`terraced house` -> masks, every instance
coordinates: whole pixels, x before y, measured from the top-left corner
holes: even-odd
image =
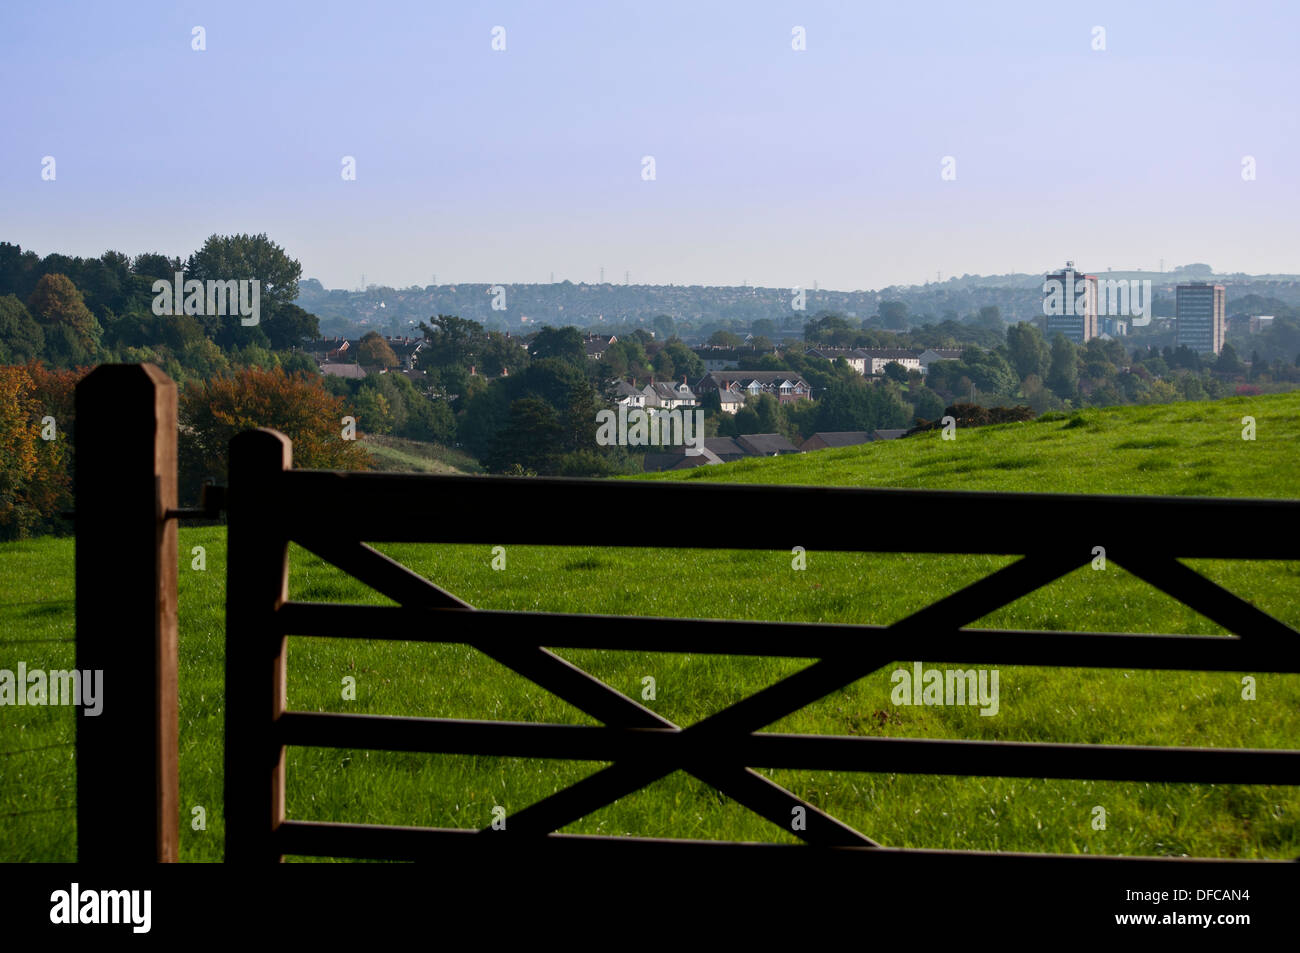
[[[870,359],[864,350],[857,348],[843,348],[821,347],[819,348],[808,348],[805,353],[807,357],[814,357],[833,362],[837,359],[842,358],[860,375],[866,375],[866,362]]]
[[[722,392],[726,391],[751,397],[764,393],[770,394],[783,404],[803,399],[812,399],[811,387],[800,375],[792,371],[738,371],[714,371],[707,374],[697,383],[695,390],[700,396],[713,391]]]
[[[894,348],[867,348],[858,350],[863,354],[868,375],[875,376],[883,374],[886,366],[890,363],[899,363],[904,369],[921,371],[922,367],[918,352],[912,349]]]

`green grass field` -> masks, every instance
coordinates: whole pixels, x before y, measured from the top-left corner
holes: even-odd
[[[1300,498],[1300,394],[1086,412],[1060,419],[909,439],[787,458],[705,467],[663,478],[834,485]],[[1011,561],[1003,557],[809,553],[806,571],[792,571],[790,551],[808,514],[721,514],[712,527],[681,527],[684,542],[698,532],[725,533],[728,518],[769,520],[775,548],[771,552],[510,547],[505,571],[492,571],[490,546],[384,545],[381,549],[480,608],[871,623],[891,622]],[[796,771],[763,772],[886,846],[1266,858],[1300,857],[1300,789],[1283,787],[1126,783]],[[1000,668],[1000,711],[982,718],[977,707],[893,706],[890,672],[911,662],[902,659],[768,728],[792,732],[1038,741],[1300,748],[1300,675]],[[287,810],[291,818],[458,827],[485,827],[495,804],[514,812],[600,767],[590,763],[314,749],[289,750]],[[466,646],[292,638],[289,651],[289,703],[294,709],[592,724],[592,720]],[[224,531],[182,528],[180,590],[182,860],[209,861],[222,858]],[[0,860],[72,860],[75,856],[73,715],[70,708],[0,707]],[[0,668],[64,668],[73,665],[73,541],[44,539],[0,546]],[[562,650],[561,654],[639,701],[647,674],[656,680],[656,699],[644,703],[680,725],[689,724],[808,664],[807,660]],[[1223,634],[1218,627],[1112,565],[1104,573],[1085,568],[975,624],[1011,628]],[[566,829],[571,832],[792,842],[794,838],[680,771]],[[1300,563],[1193,561],[1190,565],[1293,626],[1300,625]],[[291,553],[291,598],[316,601],[386,601],[298,548]],[[622,516],[633,539],[639,521],[673,517],[630,510]],[[1242,675],[1257,677],[1257,700],[1242,699]],[[207,571],[191,570],[193,546],[206,547]],[[1257,418],[1257,440],[1241,440],[1244,415]],[[206,808],[206,831],[190,827],[195,805]],[[357,679],[356,701],[341,698],[344,677]],[[1106,829],[1092,829],[1097,806],[1106,810]],[[1270,526],[1242,526],[1243,533],[1269,533]]]

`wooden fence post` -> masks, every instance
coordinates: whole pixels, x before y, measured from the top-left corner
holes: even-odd
[[[275,722],[286,707],[286,637],[277,632],[273,615],[288,598],[288,540],[280,526],[274,498],[278,476],[292,465],[292,445],[285,435],[267,428],[240,433],[231,440],[227,498],[228,526],[226,632],[225,861],[239,863],[280,861],[282,857],[273,845],[274,834],[284,819],[284,745],[277,743]]]
[[[76,669],[93,673],[102,708],[92,716],[85,705],[76,709],[77,825],[78,861],[107,863],[174,862],[178,859],[177,538],[176,521],[165,516],[177,503],[177,389],[173,380],[153,364],[97,366],[76,388],[75,527]]]

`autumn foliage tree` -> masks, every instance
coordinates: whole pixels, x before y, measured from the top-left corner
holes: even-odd
[[[230,438],[244,430],[262,427],[278,429],[293,441],[293,466],[308,469],[368,469],[370,457],[360,443],[344,438],[345,429],[342,417],[353,415],[343,399],[326,391],[319,378],[249,367],[236,373],[187,386],[179,398],[180,430],[179,447],[182,495],[195,500],[204,477],[224,481],[227,470]]]
[[[83,371],[50,371],[35,363],[25,366],[0,366],[0,539],[15,539],[64,528],[58,513],[72,507],[72,436],[73,390]]]
[[[87,363],[95,357],[103,331],[84,301],[82,294],[68,277],[62,274],[52,273],[40,277],[28,302],[28,309],[44,333],[46,355],[66,366]]]
[[[378,332],[370,331],[360,339],[358,346],[358,363],[367,366],[397,367],[400,363],[393,350]]]

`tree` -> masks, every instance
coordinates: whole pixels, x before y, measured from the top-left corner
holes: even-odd
[[[885,365],[884,374],[887,378],[901,384],[906,383],[908,378],[907,371],[901,364],[895,361],[891,361]]]
[[[1180,345],[1165,357],[1171,367],[1179,367],[1198,372],[1201,368],[1201,359],[1197,352],[1184,345]]]
[[[39,443],[39,409],[31,396],[32,382],[24,366],[0,367],[0,539],[17,539],[28,535],[39,514],[28,496],[37,485]]]
[[[58,273],[42,275],[28,302],[28,308],[37,321],[47,328],[56,325],[67,325],[89,344],[94,333],[95,318],[85,304],[81,293],[67,276]]]
[[[940,418],[943,414],[945,407],[944,401],[932,390],[927,387],[913,388],[909,395],[913,404],[913,410],[914,418],[932,421]]]
[[[804,326],[804,338],[807,343],[833,345],[838,335],[851,335],[852,329],[847,319],[841,315],[830,312],[820,312],[817,316]]]
[[[71,468],[73,441],[73,389],[82,372],[49,372],[35,362],[27,366],[0,366],[0,539],[23,538],[39,531],[57,528],[59,511],[71,507]],[[44,440],[42,433],[45,417],[53,417],[55,427],[54,440]]]
[[[1020,322],[1007,328],[1006,333],[1006,344],[1010,362],[1016,373],[1022,381],[1032,375],[1044,377],[1048,374],[1051,360],[1050,350],[1042,334],[1035,325],[1025,322]]]
[[[287,255],[284,250],[264,234],[256,235],[210,236],[201,248],[190,256],[186,264],[187,279],[228,281],[233,280],[259,280],[259,320],[264,320],[276,314],[280,308],[296,299],[302,271],[301,264]],[[205,314],[204,318],[210,334],[216,331],[220,317]]]
[[[31,251],[24,252],[20,246],[0,241],[0,295],[12,294],[25,301],[31,294],[40,275],[38,270],[41,262],[39,256]]]
[[[1051,359],[1047,382],[1048,387],[1062,400],[1073,398],[1077,390],[1078,382],[1077,352],[1075,346],[1062,334],[1058,332],[1053,339],[1051,347]]]
[[[384,394],[374,387],[360,387],[352,399],[352,412],[358,428],[363,428],[366,433],[383,434],[393,433],[394,428],[392,406]]]
[[[671,316],[664,314],[659,314],[653,320],[652,325],[658,338],[666,340],[674,335],[675,323]]]
[[[938,361],[931,364],[928,373],[927,380],[930,387],[937,391],[958,395],[968,395],[972,384],[983,392],[1009,396],[1017,390],[1020,382],[1011,366],[999,351],[990,351],[974,348],[967,348],[961,361]]]
[[[707,339],[710,346],[729,348],[737,348],[742,345],[743,339],[730,331],[720,330],[715,332]]]
[[[586,352],[581,334],[575,327],[567,326],[558,329],[548,326],[544,326],[533,341],[530,351],[534,360],[553,358],[565,361],[575,365],[586,367]]]
[[[203,477],[224,478],[228,463],[228,443],[235,434],[251,428],[270,427],[285,433],[293,442],[293,466],[318,469],[369,469],[369,457],[361,443],[344,438],[342,418],[353,415],[341,397],[327,393],[319,377],[286,374],[282,371],[246,368],[226,377],[188,384],[179,399],[180,432],[179,451],[183,490],[195,497]]]
[[[754,397],[748,397],[744,405],[735,415],[736,434],[775,433],[780,431],[779,405],[775,397],[767,393],[761,393]]]
[[[418,366],[428,369],[459,367],[467,370],[478,363],[480,352],[487,340],[484,328],[476,322],[451,315],[440,314],[435,318],[431,318],[428,324],[421,322],[419,328],[424,333],[427,343],[420,353]]]
[[[680,338],[675,337],[668,340],[663,350],[672,360],[675,370],[675,376],[686,376],[689,382],[694,383],[700,380],[706,374],[704,364],[696,354],[684,344]]]
[[[314,340],[320,337],[319,322],[317,317],[295,304],[289,303],[281,306],[270,316],[261,320],[259,326],[267,336],[273,348],[283,350],[298,346],[307,341]]]
[[[833,382],[819,400],[815,427],[817,431],[831,432],[846,431],[858,431],[875,429],[870,391],[870,386],[859,380],[841,379]]]
[[[164,280],[172,282],[176,273],[182,271],[182,261],[177,257],[171,258],[159,253],[145,253],[136,256],[132,263],[132,270],[135,275],[151,280]]]
[[[1231,344],[1225,343],[1214,365],[1214,372],[1233,377],[1245,374],[1246,370],[1235,349]]]
[[[491,451],[483,458],[482,463],[490,472],[503,473],[516,466],[542,474],[553,472],[561,456],[563,431],[555,409],[545,401],[534,397],[524,397],[510,403],[507,424],[494,439]]]
[[[530,359],[527,349],[520,347],[517,339],[510,338],[498,331],[489,331],[479,346],[477,368],[479,372],[494,377],[501,376],[526,367]]]
[[[364,366],[395,367],[401,364],[392,349],[380,334],[375,331],[370,331],[362,337],[358,344],[358,363]]]
[[[908,307],[903,301],[882,301],[879,306],[879,313],[882,325],[886,328],[893,329],[906,329],[908,325]]]
[[[45,337],[46,354],[54,362],[64,366],[77,365],[90,362],[97,355],[102,328],[85,304],[81,294],[71,280],[65,274],[45,274],[39,279],[28,303],[31,314],[41,326]]]
[[[656,378],[663,380],[674,380],[676,369],[671,356],[666,350],[662,349],[656,353],[652,363]]]
[[[623,338],[606,349],[603,360],[607,357],[614,368],[622,368],[621,373],[606,376],[629,377],[644,380],[649,378],[651,374],[650,361],[640,341],[634,337]]]
[[[1003,331],[1004,325],[1001,315],[1000,308],[996,305],[987,305],[981,307],[976,317],[972,320],[972,324],[999,332]]]
[[[45,338],[42,329],[16,296],[11,294],[0,297],[0,364],[17,364],[40,358],[44,352]]]

